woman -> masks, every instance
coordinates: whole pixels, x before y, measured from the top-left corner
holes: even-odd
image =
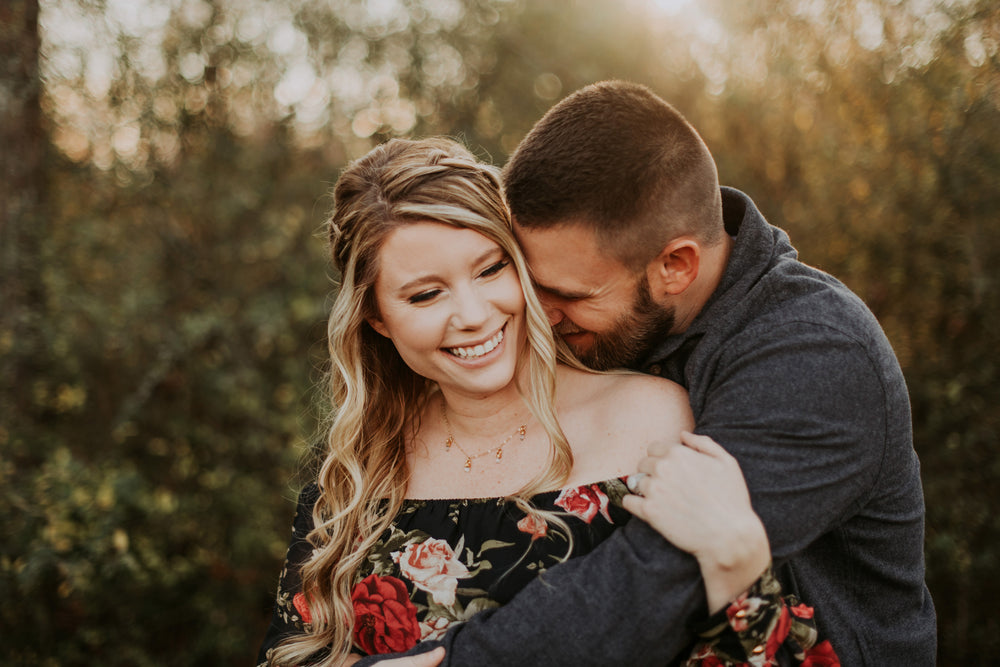
[[[452,141],[437,139],[420,141],[392,140],[351,165],[338,180],[330,229],[331,252],[342,279],[329,322],[332,404],[336,406],[317,482],[303,491],[272,624],[260,656],[268,664],[344,664],[352,654],[402,652],[481,611],[504,603],[547,568],[587,552],[630,517],[621,504],[628,492],[623,478],[637,469],[651,441],[677,441],[694,426],[684,391],[672,382],[634,374],[594,374],[557,347],[512,234],[496,171]],[[721,609],[757,579],[770,561],[766,538],[739,477],[721,479],[740,499],[725,510],[726,530],[704,532],[721,518],[707,509],[654,527],[699,558],[711,610]],[[714,444],[685,435],[688,444],[724,461]],[[774,637],[772,630],[750,629],[739,626],[755,642]],[[698,648],[694,660],[716,655],[717,639]],[[778,616],[763,614],[767,626]]]

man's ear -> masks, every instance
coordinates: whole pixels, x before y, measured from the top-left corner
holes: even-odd
[[[387,338],[390,337],[387,329],[384,324],[379,318],[375,317],[369,317],[365,320],[376,332]]]
[[[702,249],[699,242],[693,237],[685,236],[672,240],[647,266],[647,277],[651,292],[655,298],[665,295],[675,296],[681,294],[695,281],[699,272]]]

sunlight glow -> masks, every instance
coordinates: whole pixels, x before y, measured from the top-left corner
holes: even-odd
[[[692,0],[651,0],[654,6],[666,14],[671,15],[676,15],[687,9],[691,9]]]

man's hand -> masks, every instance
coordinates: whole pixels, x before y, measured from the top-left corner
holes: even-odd
[[[649,447],[648,456],[639,463],[640,476],[629,485],[636,495],[626,495],[622,502],[626,509],[649,524],[679,548],[694,555],[699,562],[705,582],[710,610],[714,612],[724,606],[753,583],[770,562],[770,551],[764,527],[752,507],[743,474],[736,460],[710,438],[685,432],[681,434],[681,443],[655,443]]]
[[[386,667],[437,667],[443,659],[445,655],[445,649],[442,647],[438,647],[433,650],[428,652],[412,656],[406,656],[380,661],[376,664]],[[341,666],[346,667],[359,659],[359,657],[355,657],[352,661]]]

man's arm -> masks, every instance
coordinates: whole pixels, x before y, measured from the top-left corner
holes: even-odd
[[[736,456],[744,470],[755,508],[766,526],[776,559],[792,556],[853,513],[872,489],[883,452],[886,413],[884,385],[863,347],[849,337],[835,335],[818,325],[792,325],[744,335],[743,349],[734,340],[724,354],[733,361],[720,360],[704,400],[693,406],[699,432],[711,437]],[[671,546],[643,522],[632,521],[590,554],[553,568],[492,615],[480,614],[445,636],[446,665],[536,664],[557,665],[663,665],[684,649],[692,638],[688,626],[704,618],[706,610],[703,586],[695,559]],[[377,660],[367,657],[360,665],[372,664]]]
[[[440,642],[421,642],[412,652],[422,652],[441,644],[447,650],[444,665],[607,665],[612,664],[663,665],[693,638],[683,627],[670,627],[674,619],[704,615],[704,592],[695,558],[676,550],[643,522],[633,520],[587,556],[570,560],[551,569],[520,592],[511,602],[495,610],[478,614],[467,622],[452,629]],[[368,657],[358,663],[358,667],[376,663],[379,657]],[[662,582],[672,582],[669,595]]]
[[[715,377],[702,405],[693,406],[698,432],[722,444],[739,462],[751,493],[754,509],[765,523],[774,560],[781,561],[800,553],[819,537],[856,514],[874,490],[887,450],[890,392],[906,392],[902,378],[884,377],[870,352],[870,347],[850,336],[818,324],[795,322],[767,330],[747,331],[725,351],[732,361],[720,364],[722,371]]]

